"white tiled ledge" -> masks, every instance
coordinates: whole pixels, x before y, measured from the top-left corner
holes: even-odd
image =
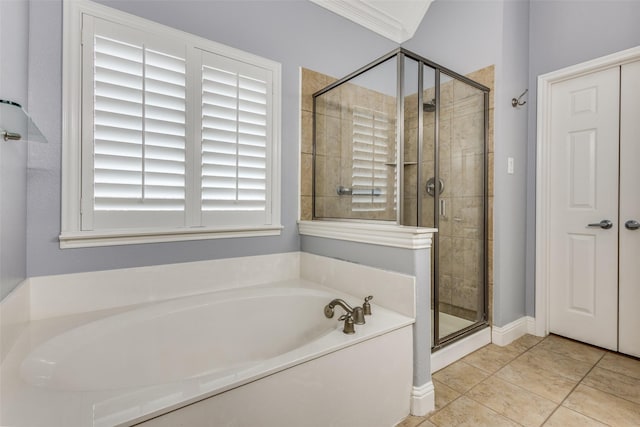
[[[410,249],[422,249],[431,247],[433,234],[438,230],[434,228],[412,227],[393,224],[367,223],[319,220],[320,221],[298,221],[299,234],[304,235],[386,246]]]

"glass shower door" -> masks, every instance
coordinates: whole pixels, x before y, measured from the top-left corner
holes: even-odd
[[[425,103],[424,116],[435,115],[438,125],[433,139],[436,144],[430,145],[428,123],[425,119],[424,138],[425,162],[430,151],[437,160],[431,172],[426,167],[422,178],[425,182],[423,204],[432,206],[433,219],[423,214],[424,226],[436,226],[438,230],[433,252],[434,266],[433,270],[434,346],[457,336],[485,319],[485,174],[485,94],[482,90],[440,72],[439,76],[439,91],[434,97],[438,107],[436,112],[430,112]]]

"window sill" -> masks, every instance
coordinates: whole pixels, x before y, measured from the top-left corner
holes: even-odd
[[[120,230],[73,232],[64,232],[59,235],[60,249],[76,248],[154,243],[230,238],[273,236],[280,235],[283,227],[279,224],[269,226],[217,228],[216,229],[206,228],[161,230]]]

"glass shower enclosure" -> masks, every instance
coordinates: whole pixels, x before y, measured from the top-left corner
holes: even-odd
[[[371,221],[438,229],[432,247],[432,346],[434,350],[487,325],[487,168],[488,88],[405,49],[399,48],[314,94],[313,220]]]

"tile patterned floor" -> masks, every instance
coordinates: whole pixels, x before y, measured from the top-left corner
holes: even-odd
[[[628,357],[553,335],[543,338],[526,335],[507,346],[501,347],[491,344],[433,374],[436,410],[425,417],[409,416],[398,427],[469,426],[532,426],[571,427],[612,426],[627,427],[640,426],[640,360]]]

